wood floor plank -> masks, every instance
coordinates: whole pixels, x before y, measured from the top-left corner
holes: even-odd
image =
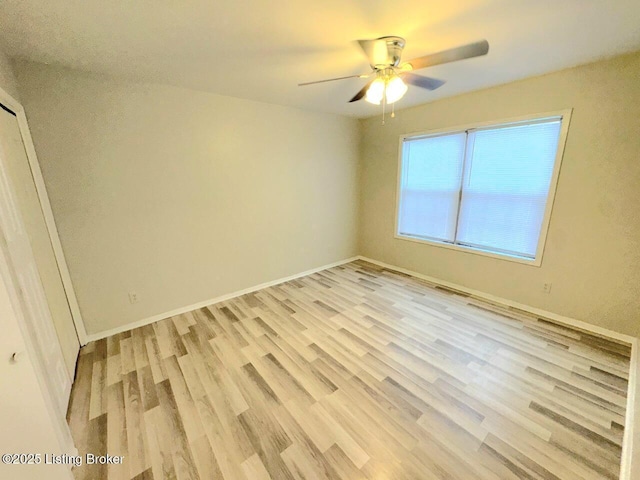
[[[144,413],[145,422],[145,440],[148,447],[151,466],[154,478],[170,479],[171,480],[176,479],[176,474],[171,453],[170,439],[168,429],[166,428],[161,407],[158,405]]]
[[[223,476],[208,439],[205,435],[190,443],[190,444],[199,477],[204,480],[211,479],[222,479]]]
[[[106,453],[124,456],[124,465],[84,466],[74,469],[76,479],[158,480],[163,479],[279,480],[284,479],[480,479],[616,479],[619,475],[629,374],[630,347],[620,342],[557,323],[361,261],[356,261],[170,318],[86,345],[81,351],[67,418],[80,453]]]
[[[245,473],[246,477],[250,479],[261,480],[271,480],[271,477],[264,466],[264,465],[257,454],[254,454],[246,460],[241,464],[242,468]]]
[[[89,413],[89,419],[91,420],[105,413],[107,408],[106,401],[106,390],[105,386],[106,380],[106,375],[107,359],[102,360],[93,361],[93,367],[91,383],[91,393]]]
[[[144,434],[145,430],[144,419],[144,411],[138,378],[138,372],[134,370],[123,377],[124,403],[124,407],[126,423],[127,442],[129,457],[129,469],[132,477],[141,473],[150,467],[148,447],[145,441]]]
[[[200,480],[185,430],[173,390],[169,379],[158,384],[158,394],[159,402],[163,417],[166,437],[164,439],[164,451],[170,450],[177,479]],[[170,443],[170,447],[167,449],[166,443]]]
[[[125,407],[125,398],[123,382],[121,381],[107,387],[107,451],[110,455],[123,456],[123,463],[109,465],[108,472],[109,479],[118,480],[127,480],[131,478],[130,473],[130,457],[128,447]],[[119,358],[119,354],[113,356]]]

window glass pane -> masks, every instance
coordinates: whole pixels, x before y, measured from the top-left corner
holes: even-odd
[[[468,143],[469,152],[463,182],[463,190],[457,238],[458,243],[530,257],[535,257],[557,150],[561,123],[557,120],[528,125],[473,131],[469,134]]]
[[[399,216],[399,233],[453,242],[455,234],[455,225],[457,216],[466,134],[458,133],[447,135],[406,141],[403,145],[403,153]]]

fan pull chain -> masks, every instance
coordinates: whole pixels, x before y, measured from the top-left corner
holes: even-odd
[[[387,93],[383,94],[382,103],[382,125],[385,125],[385,116],[386,98],[386,94]]]
[[[395,118],[395,103],[392,104],[392,109],[391,118]]]

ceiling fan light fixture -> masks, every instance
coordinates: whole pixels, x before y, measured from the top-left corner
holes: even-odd
[[[402,98],[407,91],[408,87],[399,76],[395,75],[389,80],[388,80],[385,91],[386,97],[386,103],[391,104]]]
[[[394,104],[404,96],[408,89],[407,84],[432,91],[442,86],[446,82],[438,79],[415,75],[412,71],[486,55],[490,49],[487,39],[415,58],[407,62],[401,63],[401,58],[405,43],[404,38],[393,36],[386,36],[375,39],[367,40],[358,40],[359,45],[369,61],[371,72],[367,74],[352,75],[311,82],[300,83],[299,86],[322,83],[350,78],[367,78],[375,74],[376,77],[361,88],[348,102],[352,103],[364,99],[369,103],[376,105],[382,105],[383,125],[386,104],[392,104],[391,118],[395,117]]]
[[[365,99],[366,101],[375,105],[380,105],[381,102],[385,93],[386,81],[380,76],[375,79],[369,87],[366,92]]]
[[[366,91],[365,99],[366,101],[375,105],[380,105],[384,98],[386,104],[391,104],[402,98],[406,92],[408,88],[407,86],[399,76],[395,74],[381,73],[372,83]]]

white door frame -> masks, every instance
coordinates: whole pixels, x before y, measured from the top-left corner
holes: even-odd
[[[46,188],[31,136],[25,112],[23,106],[0,86],[0,102],[15,113],[24,145],[40,203],[64,289],[80,345],[84,346],[88,343],[86,329],[81,314],[58,233]]]

